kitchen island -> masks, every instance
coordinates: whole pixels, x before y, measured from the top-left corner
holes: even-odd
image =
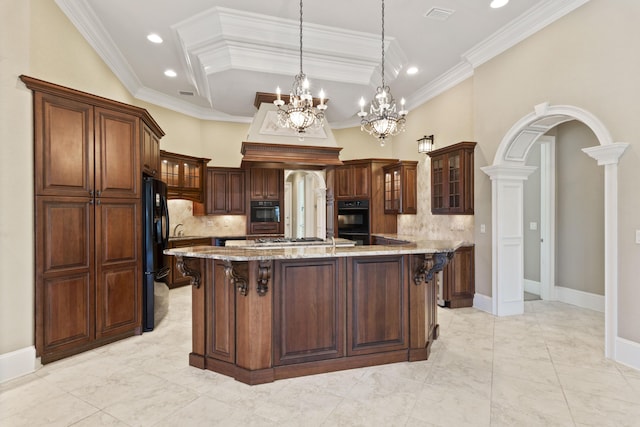
[[[164,254],[176,256],[178,268],[192,280],[192,351],[189,356],[190,365],[224,374],[248,384],[258,384],[285,378],[380,364],[428,359],[431,345],[438,335],[434,273],[441,270],[462,242],[436,241],[385,235],[380,236],[385,245],[359,246],[317,245],[270,248],[247,245],[240,247],[195,246],[166,250]]]

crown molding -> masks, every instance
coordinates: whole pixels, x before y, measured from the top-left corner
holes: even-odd
[[[548,0],[535,6],[463,54],[462,58],[470,63],[474,69],[505,51],[562,17],[588,2],[590,0]]]
[[[120,51],[117,47],[92,9],[87,3],[73,0],[54,0],[58,6],[81,34],[112,71],[130,93],[133,95],[142,87],[142,84]]]

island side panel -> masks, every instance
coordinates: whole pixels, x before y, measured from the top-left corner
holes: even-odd
[[[260,275],[260,261],[249,261],[245,263],[234,263],[234,265],[247,264],[247,280],[248,290],[246,295],[238,294],[236,298],[236,366],[241,369],[237,371],[236,378],[246,383],[254,384],[273,381],[272,345],[273,279],[269,278],[267,292],[263,295],[258,294],[258,279]],[[273,261],[268,262],[269,274],[273,276]]]
[[[347,355],[352,356],[392,351],[397,350],[406,350],[408,346],[408,286],[409,282],[408,265],[408,257],[401,255],[366,257],[355,257],[349,258],[349,266],[347,272],[347,303],[349,307],[347,311]]]
[[[220,260],[207,260],[207,276],[214,279],[206,282],[206,295],[208,320],[206,330],[207,337],[206,342],[206,356],[230,363],[235,363],[235,307],[236,289],[225,274],[225,263]],[[239,272],[246,275],[246,272]],[[246,263],[242,264],[246,268]]]
[[[410,323],[409,361],[426,360],[429,355],[431,345],[438,335],[437,312],[437,292],[435,278],[429,281],[421,280],[417,283],[412,279],[409,287],[410,299],[409,319]],[[410,269],[412,277],[424,265],[425,260],[430,264],[433,255],[411,255]]]
[[[201,281],[198,287],[192,285],[192,351],[189,355],[189,365],[205,370],[206,365],[205,358],[205,344],[206,340],[205,333],[206,314],[205,309],[207,274],[202,274],[203,270],[202,267],[206,260],[194,259],[185,258],[183,262],[188,262],[191,268],[201,273]]]
[[[344,353],[345,314],[344,309],[345,291],[343,273],[344,258],[335,258],[331,259],[297,260],[275,261],[274,306],[274,362],[276,366],[343,357]]]

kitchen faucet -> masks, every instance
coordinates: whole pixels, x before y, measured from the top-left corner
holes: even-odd
[[[174,227],[173,234],[174,237],[178,236],[183,234],[183,231],[181,230],[179,235],[177,230],[179,226],[180,227],[184,225],[181,222]]]

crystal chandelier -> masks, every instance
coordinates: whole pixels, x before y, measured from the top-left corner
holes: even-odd
[[[307,128],[318,128],[322,126],[324,117],[324,112],[327,107],[324,100],[325,96],[321,89],[319,96],[321,101],[314,109],[313,102],[313,98],[309,89],[309,82],[303,71],[302,60],[302,55],[303,37],[302,33],[303,15],[303,4],[302,0],[300,2],[300,73],[294,77],[294,81],[287,106],[282,99],[280,88],[277,88],[277,99],[273,102],[278,108],[278,124],[280,127],[293,129],[301,136],[305,133]]]
[[[365,131],[379,139],[382,147],[387,137],[396,135],[403,130],[404,132],[405,118],[408,113],[404,108],[405,100],[401,98],[401,106],[398,112],[396,104],[389,87],[385,83],[385,66],[384,21],[384,0],[382,0],[382,55],[381,68],[382,84],[377,88],[376,93],[370,105],[369,113],[364,111],[365,102],[364,98],[360,98],[360,111],[358,115],[361,119],[361,130]]]

